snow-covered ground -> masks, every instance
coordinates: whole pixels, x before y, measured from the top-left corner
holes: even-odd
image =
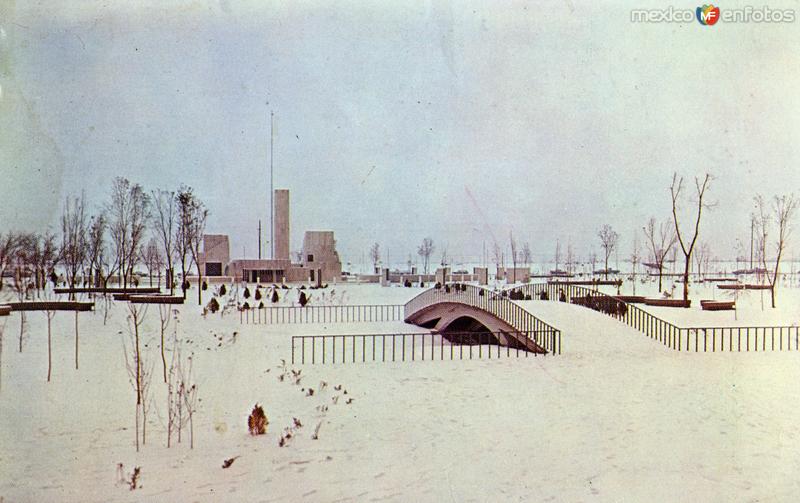
[[[195,419],[195,449],[185,441],[167,450],[165,422],[166,387],[161,380],[156,338],[158,313],[152,306],[143,328],[155,374],[147,442],[137,454],[133,442],[135,399],[124,362],[125,304],[114,304],[106,327],[101,312],[80,314],[80,370],[74,370],[73,314],[57,313],[53,322],[53,379],[47,384],[46,319],[44,313],[30,313],[23,353],[17,352],[18,314],[5,319],[0,398],[0,498],[7,501],[490,501],[793,501],[800,490],[794,468],[800,464],[798,389],[800,352],[677,354],[603,314],[556,302],[531,302],[531,311],[563,331],[563,355],[555,357],[294,366],[302,372],[299,384],[284,374],[282,362],[290,359],[290,335],[420,331],[402,323],[356,324],[240,325],[237,314],[201,316],[192,291],[189,303],[180,308],[178,333],[186,351],[192,350],[200,400]],[[421,290],[371,285],[338,285],[353,303],[403,303]],[[247,431],[247,416],[256,402],[263,405],[270,422],[266,436],[251,437]],[[135,466],[141,466],[140,488],[133,492],[117,481],[118,462],[127,476]],[[284,448],[277,444],[295,417],[302,423]],[[793,291],[783,290],[783,303],[797,305]],[[224,460],[239,456],[227,470],[221,467]],[[318,439],[311,438],[320,423]]]

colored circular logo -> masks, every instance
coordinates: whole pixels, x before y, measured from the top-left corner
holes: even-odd
[[[720,9],[710,4],[708,5],[705,4],[701,7],[697,7],[696,11],[696,15],[697,19],[701,24],[705,26],[709,26],[713,25],[717,23],[720,17]]]

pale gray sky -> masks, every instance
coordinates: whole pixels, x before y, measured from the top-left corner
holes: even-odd
[[[374,240],[400,262],[428,235],[453,255],[481,256],[483,242],[507,244],[509,231],[549,258],[556,239],[572,242],[581,257],[598,248],[597,228],[608,222],[622,235],[621,255],[628,256],[632,234],[652,215],[668,217],[670,179],[674,169],[690,177],[708,171],[718,176],[709,194],[718,204],[702,226],[715,254],[726,254],[737,237],[749,237],[749,214],[756,191],[769,195],[799,190],[800,88],[800,24],[631,24],[630,8],[665,8],[665,2],[581,2],[574,0],[531,2],[317,2],[244,2],[226,1],[117,2],[97,1],[1,4],[0,11],[0,229],[55,227],[64,196],[84,190],[94,206],[107,199],[111,179],[119,174],[150,188],[192,185],[211,209],[208,231],[231,234],[233,255],[255,255],[257,219],[267,220],[269,110],[276,111],[275,186],[291,189],[293,249],[299,248],[303,229],[334,229],[344,260],[357,261]],[[797,1],[775,0],[768,7],[799,9]],[[723,8],[760,4],[727,1]],[[696,4],[672,3],[675,7],[695,9]]]

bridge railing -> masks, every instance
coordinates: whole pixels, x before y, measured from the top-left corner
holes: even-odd
[[[521,292],[524,298],[530,297],[529,301],[541,299],[544,292],[546,300],[557,301],[559,300],[588,307],[613,317],[653,339],[672,349],[679,351],[709,352],[724,351],[771,351],[800,350],[800,326],[753,326],[681,327],[662,319],[639,307],[620,298],[583,286],[560,283],[531,283],[525,285],[510,287],[500,294],[511,297],[513,292]]]
[[[311,323],[341,323],[366,322],[402,321],[403,311],[403,305],[387,304],[361,305],[308,305],[304,307],[297,306],[259,307],[240,310],[240,323],[247,324],[288,324]]]
[[[435,287],[422,292],[405,304],[404,311],[405,321],[422,310],[436,304],[446,302],[463,304],[480,309],[492,315],[506,323],[522,334],[528,334],[535,333],[539,334],[548,333],[548,337],[542,337],[540,347],[552,354],[561,354],[561,331],[548,324],[501,294],[478,286],[459,283],[448,283],[439,288]]]
[[[292,336],[291,364],[336,364],[378,362],[399,362],[485,359],[538,356],[535,352],[526,351],[519,346],[501,345],[502,332],[458,332],[438,333],[423,332],[417,333],[342,334],[334,335],[310,335]],[[549,332],[524,334],[532,340],[541,340],[553,334]]]

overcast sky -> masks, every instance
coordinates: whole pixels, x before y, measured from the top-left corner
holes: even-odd
[[[461,2],[335,1],[242,2],[220,1],[134,3],[99,1],[1,4],[0,18],[0,230],[55,228],[64,197],[85,191],[94,208],[106,201],[113,176],[124,176],[151,189],[192,185],[211,210],[207,231],[231,234],[233,256],[256,255],[258,218],[268,221],[269,113],[275,111],[275,185],[291,191],[292,250],[300,248],[303,229],[334,229],[343,260],[357,262],[375,240],[394,262],[403,262],[426,235],[453,256],[480,259],[483,243],[507,245],[510,232],[540,255],[552,257],[556,239],[572,243],[580,257],[599,249],[598,228],[608,222],[621,234],[620,256],[629,256],[633,235],[650,216],[669,217],[669,186],[673,170],[690,178],[711,171],[716,177],[708,196],[718,204],[703,223],[702,233],[716,255],[730,255],[736,238],[748,240],[753,195],[800,191],[800,24],[633,24],[629,8],[665,8],[666,2]],[[768,7],[800,8],[795,0],[774,0]],[[726,1],[723,9],[746,4]]]

